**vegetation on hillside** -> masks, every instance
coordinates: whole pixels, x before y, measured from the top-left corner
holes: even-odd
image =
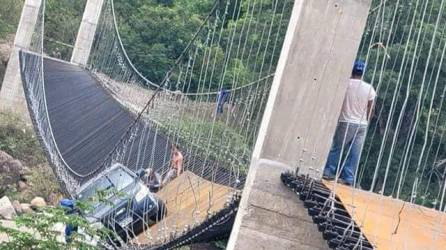
[[[216,13],[217,19],[211,18],[210,23],[206,23],[205,30],[209,30],[212,37],[213,25],[217,25],[216,38],[220,33],[225,34],[219,42],[215,37],[209,52],[212,56],[212,63],[220,66],[213,69],[213,79],[211,76],[209,90],[217,91],[221,83],[223,87],[231,88],[236,77],[236,86],[240,86],[258,79],[259,75],[264,76],[269,74],[270,64],[274,66],[278,59],[281,49],[274,49],[273,42],[266,44],[265,35],[273,22],[272,28],[275,32],[273,38],[279,37],[279,45],[285,34],[287,23],[281,22],[283,6],[289,5],[289,1],[281,1],[276,5],[274,0],[261,1],[255,4],[255,8],[249,1],[230,0],[228,6],[226,1],[220,1]],[[165,74],[172,66],[210,12],[216,1],[212,0],[133,0],[129,1],[117,0],[115,4],[119,26],[124,45],[131,59],[142,73],[154,82],[161,82]],[[188,89],[179,89],[185,92],[198,92],[200,72],[194,72]],[[202,48],[207,46],[207,31],[199,34],[196,46]],[[240,49],[237,41],[243,41],[240,47],[246,46],[245,55],[236,57]],[[262,68],[263,56],[255,56],[258,51],[265,52],[266,66]],[[206,61],[202,58],[206,55],[200,52],[195,60],[199,64]],[[283,17],[286,21],[291,12],[286,10]],[[178,86],[168,86],[175,90]],[[234,37],[230,36],[235,28]],[[225,69],[225,60],[229,60]],[[232,57],[226,58],[229,53]],[[236,42],[233,45],[231,39]],[[225,73],[223,78],[223,69]]]
[[[17,200],[21,202],[29,202],[33,197],[40,196],[48,200],[53,195],[59,196],[60,189],[55,177],[50,169],[39,143],[33,130],[17,117],[11,114],[0,113],[0,150],[5,152],[21,162],[27,170],[22,177],[28,187],[21,190],[17,183],[8,183],[12,185],[0,186],[0,197],[7,196],[13,200]],[[12,173],[0,173],[0,180],[5,181],[11,178]]]
[[[26,125],[21,119],[14,115],[5,113],[0,113],[0,150],[4,151],[13,157],[20,160],[25,164],[31,166],[42,164],[46,162],[43,152],[37,139],[34,132],[32,127]]]

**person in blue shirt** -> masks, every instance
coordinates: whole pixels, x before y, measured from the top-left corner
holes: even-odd
[[[78,212],[76,208],[75,207],[75,201],[68,199],[62,199],[60,202],[60,206],[64,209],[66,214],[68,215],[77,213]],[[79,227],[68,224],[65,228],[65,239],[67,243],[70,242],[71,242],[71,238],[74,232],[77,232],[78,228]]]
[[[218,92],[217,97],[217,108],[216,112],[218,116],[218,114],[223,114],[224,110],[224,105],[229,99],[230,92],[225,88],[223,88]]]

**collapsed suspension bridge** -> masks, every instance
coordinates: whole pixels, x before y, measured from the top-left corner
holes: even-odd
[[[184,156],[184,172],[156,193],[166,204],[169,215],[118,246],[133,248],[173,248],[190,243],[229,235],[240,202],[240,209],[228,248],[256,248],[249,241],[249,232],[271,234],[281,241],[277,248],[296,248],[298,243],[316,249],[323,249],[322,240],[312,242],[301,234],[294,239],[296,227],[306,228],[304,224],[315,223],[330,247],[336,249],[440,249],[446,236],[444,224],[445,170],[442,160],[444,111],[443,102],[446,85],[442,82],[446,41],[442,35],[444,30],[444,1],[375,1],[366,24],[370,1],[280,0],[240,0],[216,1],[209,13],[161,82],[155,83],[141,73],[129,57],[119,32],[119,24],[113,0],[89,0],[70,63],[45,56],[45,0],[26,0],[19,32],[27,32],[16,40],[16,59],[11,58],[10,64],[17,64],[32,122],[55,173],[67,195],[73,197],[81,186],[118,162],[135,172],[149,168],[164,174],[170,167],[172,145],[179,145]],[[376,88],[381,99],[377,103],[378,121],[369,125],[369,142],[364,149],[357,184],[369,192],[318,181],[330,144],[356,48],[368,62],[370,74],[366,76]],[[298,225],[273,225],[275,220],[287,214],[295,215],[282,202],[284,196],[296,203],[297,199],[276,192],[275,197],[268,196],[279,187],[273,183],[280,180],[262,159],[274,160],[298,167],[298,171],[283,173],[281,178],[304,202],[310,216],[299,218]],[[229,93],[222,112],[216,112],[222,88]],[[271,222],[259,215],[272,212]],[[310,233],[317,233],[316,227],[307,226]],[[4,96],[9,90],[7,84],[1,89]],[[231,22],[244,14],[242,22]],[[403,132],[402,122],[410,123]],[[367,30],[360,44],[364,25]],[[251,67],[246,72],[242,70],[247,64]],[[261,201],[263,197],[270,197],[270,201]]]

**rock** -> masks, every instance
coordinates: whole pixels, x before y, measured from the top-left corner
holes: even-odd
[[[7,220],[12,220],[15,215],[16,217],[16,213],[14,208],[11,202],[8,197],[4,196],[4,197],[0,199],[0,217],[1,217]]]
[[[21,214],[23,213],[20,202],[16,200],[15,199],[12,203],[13,207],[14,207],[15,211],[17,214]]]
[[[42,197],[36,197],[32,200],[31,201],[31,208],[36,209],[42,208],[47,206],[46,202],[45,201]]]
[[[15,159],[11,160],[4,162],[3,167],[4,169],[9,171],[10,172],[15,173],[19,175],[21,175],[25,174],[25,168],[21,162],[18,160]]]
[[[25,213],[33,213],[34,211],[31,207],[31,205],[27,203],[22,203],[20,204],[22,212]]]
[[[6,152],[0,151],[0,187],[4,187],[11,188],[8,186],[15,185],[19,182],[19,181],[23,179],[23,175],[28,171],[26,167],[24,167],[22,163],[20,161],[13,158],[8,154]]]
[[[23,181],[19,181],[17,185],[18,185],[18,189],[21,193],[22,192],[28,188],[28,185]]]
[[[13,157],[8,154],[5,152],[0,150],[0,165],[2,165],[2,163],[12,160],[13,160]]]

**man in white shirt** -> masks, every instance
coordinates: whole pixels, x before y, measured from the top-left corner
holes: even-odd
[[[368,123],[372,115],[374,103],[376,97],[376,93],[373,86],[361,80],[365,70],[365,63],[362,61],[356,61],[354,65],[351,78],[349,81],[347,90],[337,128],[324,171],[323,179],[333,180],[338,176],[341,183],[351,186],[355,184],[355,180],[356,170],[359,163],[361,151],[363,146],[367,130]],[[345,153],[345,160],[341,162],[342,154]]]

